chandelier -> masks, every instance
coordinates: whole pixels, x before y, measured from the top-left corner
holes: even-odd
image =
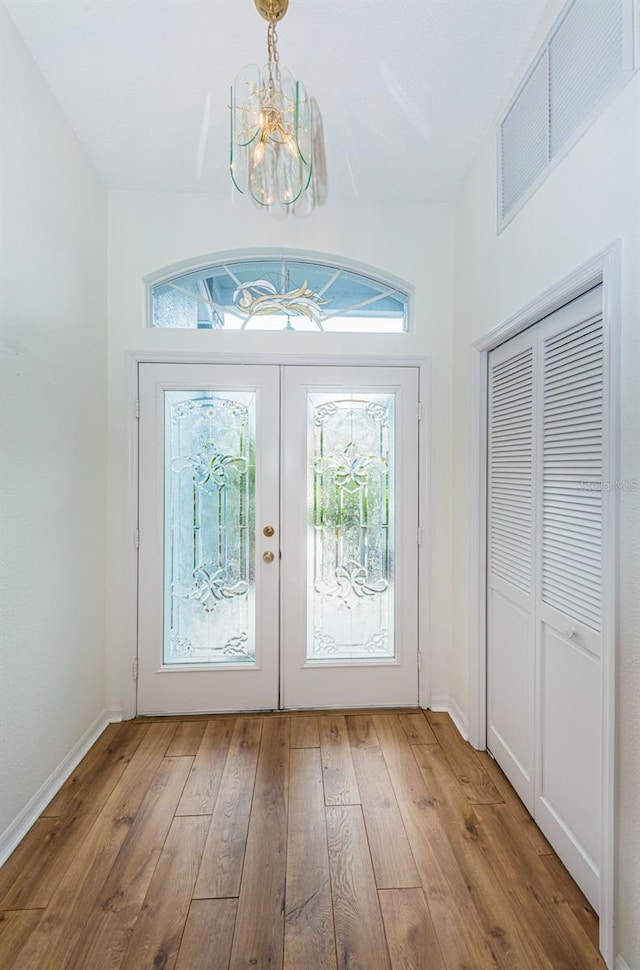
[[[294,205],[310,187],[312,178],[313,119],[311,102],[302,83],[280,64],[278,55],[276,25],[285,16],[289,0],[254,0],[258,12],[268,22],[267,35],[268,62],[261,70],[256,64],[245,67],[236,77],[231,89],[230,114],[231,118],[230,169],[232,179],[239,192],[250,195],[259,206],[287,208]]]

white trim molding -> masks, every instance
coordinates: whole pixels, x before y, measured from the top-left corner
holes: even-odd
[[[418,358],[419,372],[419,404],[420,408],[419,435],[419,476],[418,511],[422,540],[418,548],[418,648],[419,652],[418,675],[418,694],[420,707],[427,707],[431,691],[433,654],[432,647],[434,642],[432,626],[432,560],[433,510],[431,501],[432,405],[432,370],[430,358]]]
[[[114,708],[109,708],[100,713],[14,820],[0,836],[0,865],[2,865],[22,840],[46,807],[109,724],[123,720],[121,712]]]
[[[603,284],[603,322],[605,338],[606,397],[605,402],[605,445],[603,457],[603,475],[606,480],[619,481],[621,282],[622,242],[616,240],[511,317],[478,339],[471,348],[471,400],[472,480],[475,490],[470,508],[471,570],[471,599],[470,666],[471,700],[469,739],[473,746],[482,750],[486,748],[486,595],[487,579],[486,568],[487,376],[488,354],[493,349],[599,284]],[[614,967],[615,770],[615,695],[619,536],[618,514],[619,500],[615,489],[603,490],[603,591],[602,722],[602,778],[601,807],[602,833],[600,877],[600,948],[608,968]]]
[[[624,959],[623,959],[621,955],[618,955],[615,962],[615,970],[631,970],[631,969]]]
[[[448,695],[433,695],[428,706],[433,712],[443,712],[449,714],[455,725],[458,731],[464,740],[469,740],[469,728],[468,721],[464,713],[454,698]]]

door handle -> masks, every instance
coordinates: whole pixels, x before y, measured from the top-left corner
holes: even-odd
[[[576,635],[577,631],[574,627],[570,626],[566,626],[561,629],[561,635],[567,639],[573,639]]]
[[[272,551],[268,550],[263,553],[262,558],[264,562],[268,564],[273,562],[275,557]]]
[[[273,536],[275,531],[273,526],[269,525],[268,525],[263,528],[263,535],[266,537],[271,537]]]

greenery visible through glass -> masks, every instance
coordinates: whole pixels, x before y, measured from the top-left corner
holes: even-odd
[[[223,262],[155,284],[151,287],[152,326],[162,328],[246,330],[287,330],[402,333],[408,329],[408,294],[394,285],[364,274],[322,263],[282,257]]]
[[[203,664],[253,663],[255,658],[254,614],[255,610],[255,393],[244,392],[165,391],[165,467],[164,664]]]
[[[308,463],[307,481],[308,511],[308,611],[307,656],[309,660],[350,660],[394,657],[394,499],[395,395],[362,393],[342,394],[310,393],[308,397]]]

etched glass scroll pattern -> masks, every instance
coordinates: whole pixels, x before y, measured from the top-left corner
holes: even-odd
[[[368,394],[334,395],[310,393],[308,399],[308,614],[307,658],[312,661],[365,660],[394,657],[394,430],[395,412],[393,395]]]
[[[220,262],[152,284],[150,288],[151,302],[150,326],[162,328],[190,328],[216,330],[292,330],[370,333],[401,333],[409,330],[409,293],[394,284],[366,273],[335,266],[323,261],[300,260],[283,254],[277,257],[234,259]]]
[[[255,394],[243,392],[166,391],[165,396],[165,582],[164,664],[206,664],[253,663],[255,658],[254,616],[255,610]]]

